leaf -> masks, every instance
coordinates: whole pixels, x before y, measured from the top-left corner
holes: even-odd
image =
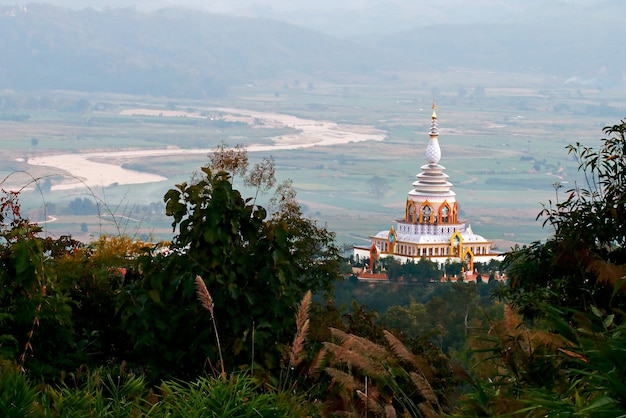
[[[153,289],[149,291],[149,295],[151,299],[155,302],[159,303],[161,302],[160,295],[159,291],[157,289]]]
[[[592,305],[591,308],[592,313],[597,317],[599,317],[599,319],[602,315],[601,312],[597,307]]]
[[[587,406],[580,411],[580,413],[594,410],[611,404],[617,404],[616,400],[610,397],[606,396],[600,396],[602,397],[598,397],[594,398],[591,402],[589,402]]]

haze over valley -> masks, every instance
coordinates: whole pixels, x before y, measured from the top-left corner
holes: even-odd
[[[543,204],[559,196],[554,184],[575,185],[577,164],[566,154],[565,145],[580,141],[595,145],[603,127],[617,123],[625,113],[626,58],[620,52],[626,30],[618,21],[626,6],[620,1],[518,2],[473,2],[471,7],[451,0],[421,6],[410,2],[344,2],[341,6],[302,2],[214,2],[210,9],[190,1],[185,3],[147,2],[134,4],[64,2],[16,5],[0,1],[0,116],[4,187],[25,188],[25,205],[42,221],[54,209],[56,220],[45,225],[49,232],[87,238],[104,228],[95,213],[80,214],[64,209],[78,198],[104,202],[110,212],[137,220],[126,224],[127,229],[160,238],[171,236],[168,220],[160,212],[164,191],[191,177],[207,160],[206,153],[221,143],[247,145],[254,160],[270,153],[276,160],[278,177],[292,179],[308,215],[328,224],[342,243],[354,243],[390,224],[403,211],[404,196],[422,165],[432,101],[438,102],[443,160],[465,216],[485,237],[527,243],[548,234],[535,219]],[[139,172],[156,181],[142,184],[115,180],[111,170],[90,180],[74,166],[66,169],[46,162],[71,154],[73,161],[91,160]],[[339,141],[324,141],[320,125],[349,136]],[[47,179],[43,194],[32,187],[32,178]],[[285,149],[276,138],[289,138],[297,147]]]

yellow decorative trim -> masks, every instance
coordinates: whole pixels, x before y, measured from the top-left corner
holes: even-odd
[[[450,237],[450,255],[454,257],[460,257],[463,253],[463,239],[461,235],[458,230]],[[456,244],[458,238],[458,249]]]
[[[471,249],[470,246],[463,251],[461,260],[464,262],[467,255],[469,255],[469,268],[468,270],[473,272],[474,268],[474,254]]]

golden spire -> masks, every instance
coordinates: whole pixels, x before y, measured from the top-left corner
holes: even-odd
[[[436,102],[437,101],[433,100],[432,109],[433,109],[432,118],[433,119],[437,119],[436,112],[436,107],[437,109]]]

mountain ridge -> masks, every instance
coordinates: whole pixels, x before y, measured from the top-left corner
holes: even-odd
[[[537,71],[569,77],[597,78],[600,87],[623,82],[626,71],[626,59],[617,53],[626,34],[622,25],[598,24],[599,17],[589,17],[588,21],[572,25],[569,20],[548,25],[541,19],[534,22],[479,24],[442,24],[414,28],[360,41],[340,38],[311,29],[263,18],[235,17],[183,8],[168,8],[146,13],[134,8],[98,10],[92,9],[73,10],[45,4],[31,4],[23,7],[0,7],[0,89],[103,91],[161,96],[202,98],[226,95],[230,86],[291,77],[295,74],[309,75],[312,79],[328,80],[339,74],[372,75],[383,72],[447,71],[452,68],[512,72]]]

